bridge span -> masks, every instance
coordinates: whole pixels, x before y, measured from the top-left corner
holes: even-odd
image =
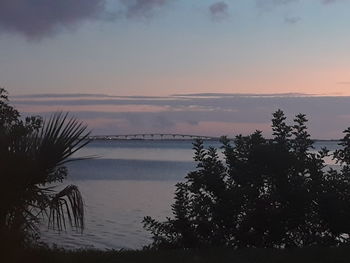
[[[219,138],[220,137],[206,136],[196,135],[178,134],[156,133],[141,133],[139,134],[134,134],[112,135],[95,135],[89,136],[90,139],[95,140],[192,140],[196,139],[209,140],[218,140]]]

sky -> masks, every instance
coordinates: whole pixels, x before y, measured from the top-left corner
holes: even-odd
[[[95,134],[117,134],[147,132],[179,132],[189,134],[216,135],[246,133],[259,129],[268,134],[272,111],[282,108],[292,120],[294,115],[301,111],[309,115],[312,137],[325,138],[338,138],[349,123],[350,110],[347,106],[350,101],[350,36],[348,32],[350,25],[350,0],[102,0],[0,0],[0,86],[7,89],[15,106],[21,110],[24,115],[33,114],[47,115],[56,110],[69,111],[86,122]]]

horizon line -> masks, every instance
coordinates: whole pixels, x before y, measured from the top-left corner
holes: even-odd
[[[201,97],[223,97],[221,96],[230,97],[260,97],[264,98],[273,97],[289,98],[306,97],[310,98],[315,97],[350,97],[350,95],[343,95],[335,93],[324,94],[306,93],[295,92],[279,93],[237,93],[217,92],[213,93],[207,92],[201,93],[178,93],[167,95],[161,95],[157,96],[151,95],[116,95],[100,93],[43,93],[21,94],[9,95],[9,97],[16,98],[69,98],[88,97],[111,98],[133,98],[135,99],[140,98],[162,98]]]

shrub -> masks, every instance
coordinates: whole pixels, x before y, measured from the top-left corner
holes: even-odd
[[[268,248],[282,248],[316,246],[334,246],[349,242],[350,224],[350,128],[344,131],[345,135],[340,144],[341,148],[333,153],[333,157],[340,166],[340,171],[327,167],[323,158],[332,154],[325,148],[317,152],[312,152],[313,144],[306,126],[307,120],[304,114],[300,114],[295,117],[293,125],[287,125],[284,113],[280,109],[273,114],[272,125],[273,139],[265,139],[259,130],[248,136],[237,135],[232,144],[226,136],[222,138],[223,159],[219,156],[218,150],[212,147],[205,149],[201,140],[194,142],[194,159],[197,164],[197,169],[186,176],[184,181],[176,185],[175,201],[172,206],[173,216],[164,222],[159,222],[149,217],[144,217],[144,227],[153,234],[152,248],[194,248],[217,247],[247,248],[251,247]]]

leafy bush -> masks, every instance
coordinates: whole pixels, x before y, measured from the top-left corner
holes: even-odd
[[[67,176],[68,171],[64,165],[73,159],[67,159],[75,152],[88,143],[86,127],[74,119],[68,119],[66,115],[60,113],[53,115],[46,123],[39,117],[28,117],[23,121],[18,111],[9,104],[6,90],[0,88],[0,173],[1,179],[0,202],[0,230],[1,246],[27,246],[39,235],[38,224],[42,218],[47,217],[51,226],[60,229],[65,228],[67,220],[73,226],[80,229],[84,229],[84,211],[83,202],[77,186],[71,185],[58,192],[54,188],[53,183],[62,182]]]
[[[332,154],[334,159],[340,166],[339,170],[326,167],[324,157],[331,155],[327,149],[323,149],[317,152],[311,152],[313,144],[307,131],[305,115],[300,114],[295,117],[293,125],[287,125],[284,113],[280,109],[273,114],[272,124],[273,138],[269,140],[264,138],[259,130],[248,136],[237,135],[232,144],[226,137],[222,138],[223,159],[220,157],[217,149],[211,147],[205,149],[201,140],[194,142],[194,159],[197,163],[197,169],[186,176],[186,181],[176,184],[175,202],[172,206],[173,216],[164,222],[159,222],[149,217],[144,217],[144,227],[153,234],[152,248],[194,248],[217,247],[247,248],[251,247],[268,248],[282,248],[316,246],[334,246],[349,242],[350,220],[350,128],[344,131],[345,135],[340,144],[341,148]]]

